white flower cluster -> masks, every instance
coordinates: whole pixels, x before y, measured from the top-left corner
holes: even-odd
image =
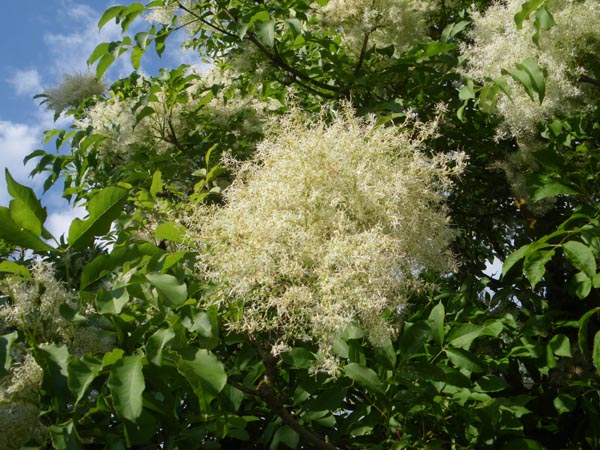
[[[505,78],[511,87],[511,99],[504,95],[498,99],[497,110],[504,123],[503,131],[516,137],[535,131],[538,123],[556,114],[566,114],[578,111],[598,98],[597,90],[577,81],[585,68],[581,67],[585,54],[593,54],[596,58],[600,58],[600,9],[596,0],[553,0],[549,2],[549,10],[556,24],[548,30],[540,30],[539,48],[531,39],[535,32],[533,16],[524,21],[522,29],[518,30],[513,16],[522,9],[523,0],[508,0],[496,2],[484,12],[474,12],[473,17],[473,29],[468,33],[473,43],[463,45],[461,51],[467,63],[462,74],[481,83],[486,83],[486,78]],[[542,103],[529,97],[523,87],[507,75],[502,75],[502,70],[514,70],[516,64],[522,63],[529,57],[548,72],[545,81],[545,97]]]
[[[97,80],[94,74],[88,73],[76,73],[69,75],[63,75],[63,81],[55,88],[46,89],[42,95],[46,99],[41,103],[44,103],[48,109],[53,110],[57,115],[69,109],[78,107],[82,101],[94,96],[99,96],[103,94],[106,88],[102,82]]]
[[[154,100],[147,104],[156,112],[138,120],[135,115],[140,112],[134,108],[141,101],[137,95],[127,99],[114,93],[108,99],[99,102],[87,110],[85,118],[74,122],[74,128],[82,130],[91,129],[93,134],[102,138],[101,142],[94,146],[101,160],[121,164],[127,162],[141,149],[146,154],[167,154],[175,149],[178,144],[177,139],[188,134],[193,134],[194,130],[202,131],[207,122],[213,126],[236,134],[245,135],[252,133],[262,134],[261,119],[268,108],[267,104],[251,99],[225,98],[219,94],[206,103],[207,88],[216,83],[229,81],[214,70],[191,81],[184,92],[178,92],[177,95],[186,97],[187,102],[167,102],[168,93],[163,90],[153,94]],[[141,86],[144,80],[140,77],[138,82]],[[192,111],[197,120],[191,119]],[[144,90],[140,95],[146,94]]]
[[[365,36],[368,36],[368,46],[375,45],[380,48],[393,45],[398,53],[407,49],[427,33],[426,19],[428,14],[436,7],[435,2],[423,0],[331,0],[322,8],[317,3],[313,5],[324,26],[341,32],[346,47],[355,54],[360,54]]]
[[[53,342],[57,339],[62,341],[71,339],[73,326],[60,314],[60,307],[64,304],[75,308],[76,302],[74,294],[67,291],[63,285],[55,279],[52,265],[38,260],[31,267],[32,279],[28,281],[14,281],[9,278],[2,281],[0,288],[11,298],[11,302],[0,306],[0,323],[4,327],[14,327],[24,331],[34,337],[37,343]]]
[[[38,344],[57,342],[68,345],[73,355],[80,356],[88,352],[97,353],[104,353],[114,347],[114,337],[92,324],[82,322],[77,324],[66,319],[61,312],[61,307],[65,306],[75,311],[80,310],[75,294],[67,290],[63,284],[54,277],[54,271],[51,264],[41,261],[35,261],[30,269],[33,279],[25,281],[16,281],[9,278],[2,280],[0,291],[6,294],[10,298],[10,302],[3,304],[0,308],[0,330],[17,329],[29,336]],[[92,305],[86,305],[85,311],[79,311],[80,318],[92,318],[96,313]]]
[[[46,439],[46,430],[39,421],[39,390],[42,382],[43,372],[32,356],[28,354],[23,361],[14,362],[11,372],[0,380],[0,448],[8,450],[18,450],[32,440],[42,444]]]
[[[428,158],[420,150],[422,140],[433,132],[433,126],[426,125],[406,131],[376,126],[372,121],[356,118],[351,110],[344,110],[327,125],[324,120],[310,121],[296,111],[281,119],[268,138],[259,145],[256,160],[242,165],[237,178],[225,194],[226,207],[199,208],[196,217],[197,240],[205,255],[200,264],[201,273],[223,283],[222,300],[225,307],[243,306],[243,313],[229,325],[236,330],[251,333],[266,331],[277,335],[274,348],[279,351],[294,340],[312,341],[318,345],[322,367],[336,367],[331,363],[333,339],[350,323],[360,323],[375,345],[394,333],[394,321],[385,318],[396,316],[411,293],[424,285],[417,277],[424,270],[451,271],[455,265],[448,246],[454,235],[448,223],[444,195],[451,186],[451,177],[461,171],[463,155],[458,153]]]

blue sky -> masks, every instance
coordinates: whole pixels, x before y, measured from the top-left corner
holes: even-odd
[[[104,10],[115,4],[129,4],[133,1],[83,0],[22,0],[17,2],[5,2],[0,17],[0,40],[1,44],[0,73],[0,205],[7,205],[10,199],[6,190],[4,176],[4,167],[8,167],[11,173],[17,180],[34,188],[39,194],[43,178],[32,179],[27,176],[34,165],[23,166],[22,160],[30,152],[41,147],[41,136],[45,129],[69,127],[66,119],[59,119],[58,123],[53,122],[52,113],[39,106],[39,100],[34,100],[33,96],[42,92],[44,88],[54,86],[61,80],[64,73],[82,72],[87,70],[86,60],[97,43],[121,39],[120,29],[113,23],[109,23],[99,32],[97,22]],[[47,227],[57,238],[66,231],[73,217],[85,215],[81,209],[74,209],[61,199],[59,190],[47,192],[41,199],[49,211]],[[184,62],[192,62],[189,54],[179,51],[177,43],[172,42],[161,62],[147,58],[142,60],[142,69],[152,73],[159,66],[175,66]],[[132,69],[126,57],[116,63],[106,75],[109,83],[120,77],[127,75]],[[133,31],[145,25],[140,22],[132,27]],[[45,149],[53,151],[53,145]]]

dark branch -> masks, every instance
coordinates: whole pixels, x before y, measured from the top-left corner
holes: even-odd
[[[600,80],[595,79],[587,76],[585,75],[581,75],[578,80],[579,82],[591,84],[599,88],[600,88]]]
[[[362,44],[361,50],[358,61],[354,70],[354,73],[357,73],[361,68],[364,62],[364,58],[366,53],[367,48],[370,35],[370,32],[365,32],[365,33]]]
[[[319,449],[328,450],[340,450],[339,448],[324,440],[319,436],[306,428],[285,408],[283,398],[275,392],[274,385],[275,379],[278,372],[277,363],[277,359],[263,348],[258,341],[249,335],[249,341],[255,349],[258,355],[265,365],[265,375],[257,391],[241,386],[243,392],[255,392],[262,400],[282,419],[285,424],[298,433],[301,438],[307,443]],[[233,383],[232,386],[237,387]]]

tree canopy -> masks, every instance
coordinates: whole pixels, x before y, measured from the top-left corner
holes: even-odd
[[[45,177],[44,190],[61,183],[64,197],[86,208],[87,217],[73,220],[66,236],[52,236],[45,227],[47,211],[34,191],[5,172],[11,205],[0,208],[0,446],[5,449],[354,449],[584,449],[600,447],[600,178],[600,9],[596,0],[314,0],[158,0],[108,8],[99,20],[99,28],[114,20],[122,29],[122,40],[99,44],[88,59],[92,73],[65,75],[63,83],[40,94],[43,103],[71,125],[44,132],[43,143],[56,143],[56,153],[38,149],[25,159],[37,161],[33,174]],[[139,70],[147,53],[162,54],[183,37],[184,46],[197,54],[197,64],[163,68],[156,77]],[[110,85],[102,76],[118,58],[129,58],[135,71]],[[502,264],[501,275],[490,275],[489,264]]]

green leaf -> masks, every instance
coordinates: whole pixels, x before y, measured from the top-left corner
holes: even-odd
[[[96,299],[96,303],[99,313],[102,314],[116,315],[120,314],[123,308],[129,302],[129,294],[126,287],[121,285],[115,285],[111,291],[106,291],[103,289],[99,290]]]
[[[534,203],[544,199],[561,195],[570,195],[577,194],[577,191],[553,179],[547,179],[547,177],[533,176],[527,181],[528,187],[532,193],[531,198]]]
[[[157,169],[154,173],[152,179],[150,190],[151,195],[154,197],[160,192],[162,192],[163,188],[162,174],[160,170]]]
[[[105,42],[98,44],[92,52],[87,61],[88,66],[90,66],[96,61],[106,54],[108,53],[109,43]],[[58,134],[63,130],[52,130],[57,133],[49,134],[47,137],[48,140],[52,138],[54,135]],[[43,142],[46,143],[48,142]]]
[[[505,277],[509,270],[519,261],[524,258],[531,244],[526,245],[521,247],[517,250],[510,254],[504,262],[502,269],[502,277]]]
[[[227,380],[227,375],[225,371],[224,366],[213,353],[205,349],[197,349],[189,348],[181,354],[177,367],[179,371],[187,380],[194,391],[202,408],[206,410],[209,406],[210,401],[224,388]]]
[[[114,348],[114,349],[104,354],[103,356],[102,363],[104,369],[113,365],[118,361],[123,358],[124,354],[123,350],[119,348]]]
[[[98,22],[98,30],[102,29],[104,25],[121,14],[121,13],[128,8],[125,6],[114,6],[108,8],[103,14]]]
[[[532,289],[542,280],[546,271],[545,265],[553,258],[555,252],[554,248],[549,250],[542,250],[529,254],[525,259],[523,267],[525,275],[531,283]]]
[[[142,361],[142,357],[137,355],[123,357],[112,366],[108,380],[108,386],[112,395],[114,408],[119,417],[135,422],[142,413],[142,395],[145,389],[145,380],[142,372],[143,366]]]
[[[299,441],[299,434],[288,426],[284,425],[278,428],[273,437],[272,441],[269,447],[270,450],[275,450],[280,448],[279,444],[283,444],[289,448],[296,449],[298,445]]]
[[[157,226],[155,232],[153,236],[159,239],[163,239],[179,243],[183,243],[186,242],[187,232],[186,228],[179,224],[172,222],[161,223],[161,224]]]
[[[254,26],[255,31],[257,36],[261,42],[266,46],[270,48],[274,47],[275,37],[275,20],[263,21],[262,20],[256,22]]]
[[[12,356],[11,349],[13,343],[17,339],[18,335],[17,331],[14,331],[11,333],[0,336],[0,379],[7,374],[10,368],[12,360]]]
[[[144,51],[144,50],[139,47],[133,47],[130,55],[131,63],[134,69],[137,70],[139,69],[141,63],[141,59],[143,55]]]
[[[509,385],[505,379],[499,376],[491,375],[487,375],[482,377],[477,381],[476,385],[479,390],[483,392],[499,392],[509,387]]]
[[[140,111],[136,113],[136,126],[146,117],[147,117],[156,113],[155,109],[149,106],[144,106]],[[153,184],[154,182],[154,176],[153,178]],[[162,185],[161,188],[162,190]],[[159,192],[161,191],[156,191]]]
[[[579,320],[578,337],[578,345],[580,352],[584,355],[588,355],[589,350],[587,346],[588,326],[589,321],[592,316],[600,312],[600,307],[596,307],[586,312]]]
[[[169,300],[172,305],[179,306],[183,304],[187,299],[187,287],[185,282],[181,282],[175,277],[169,274],[155,273],[150,273],[145,276],[151,284],[163,295]]]
[[[431,311],[428,319],[431,325],[431,333],[433,338],[440,346],[443,345],[444,339],[444,329],[445,311],[444,306],[442,302],[439,302]]]
[[[553,404],[559,414],[569,413],[575,409],[577,404],[577,400],[574,396],[567,394],[560,394],[553,400]]]
[[[110,66],[115,62],[115,57],[110,53],[104,53],[100,59],[96,67],[96,78],[101,79]]]
[[[591,291],[592,285],[592,280],[583,272],[577,272],[570,281],[570,286],[574,287],[574,291],[577,298],[583,299],[587,298]]]
[[[478,325],[470,323],[462,324],[457,328],[456,328],[449,334],[448,339],[449,344],[455,347],[462,348],[468,350],[474,340],[480,336],[483,332],[484,328]]]
[[[345,375],[362,387],[371,392],[385,395],[385,386],[384,384],[377,375],[376,372],[369,368],[357,363],[350,363],[343,367]]]
[[[502,450],[548,450],[537,441],[530,439],[526,439],[520,438],[518,439],[514,439],[512,440],[502,447]]]
[[[461,100],[465,100],[474,99],[475,97],[474,84],[473,80],[469,79],[468,79],[466,83],[459,91],[459,97]]]
[[[44,375],[47,385],[55,398],[57,398],[64,408],[70,400],[69,396],[70,392],[68,386],[68,366],[70,357],[67,345],[59,346],[55,344],[43,344],[39,346],[39,356],[45,360],[39,363],[44,369]]]
[[[68,365],[68,387],[76,398],[75,405],[77,405],[84,395],[94,379],[99,375],[102,369],[102,361],[89,354],[79,358],[72,359]]]
[[[126,32],[130,25],[145,9],[143,4],[139,2],[135,2],[128,6],[126,8],[120,15],[121,19],[120,19],[122,31]]]
[[[156,331],[148,340],[146,344],[146,353],[149,361],[158,366],[162,366],[162,354],[163,350],[168,343],[176,336],[175,332],[170,328],[164,328]]]
[[[520,11],[514,16],[514,20],[517,26],[517,30],[521,30],[523,21],[528,20],[531,13],[541,6],[545,0],[531,0],[524,3],[523,4]]]
[[[556,25],[555,21],[554,21],[553,17],[546,7],[542,6],[542,7],[538,8],[535,15],[535,20],[536,28],[540,28],[544,30],[547,30]]]
[[[593,279],[596,273],[596,262],[591,249],[582,243],[577,241],[569,241],[561,245],[565,254],[565,255],[574,267],[583,272],[591,279]]]
[[[531,99],[531,100],[535,102],[533,85],[531,79],[529,75],[526,71],[516,68],[518,69],[507,70],[509,69],[503,69],[501,73],[510,75],[513,79],[524,87],[527,94]]]
[[[51,251],[55,249],[44,242],[35,234],[29,230],[24,228],[17,224],[13,218],[9,209],[5,207],[0,206],[0,239],[4,239],[7,242],[26,249],[30,249],[34,251]]]
[[[593,343],[592,357],[593,363],[596,368],[597,373],[600,374],[600,331],[599,331],[595,334],[594,338]]]
[[[27,268],[21,264],[17,263],[13,261],[6,260],[0,262],[0,273],[9,273],[18,276],[22,278],[29,279],[31,278],[31,274]]]
[[[535,92],[538,93],[539,102],[542,103],[545,96],[545,79],[546,75],[545,70],[538,66],[534,60],[529,57],[520,64],[516,64],[517,68],[524,71],[528,74],[531,81],[532,87]]]
[[[65,423],[48,427],[48,429],[52,442],[54,450],[84,450],[84,447],[75,429],[73,421],[70,420]]]
[[[296,347],[285,353],[282,356],[283,361],[291,366],[291,367],[299,369],[304,369],[312,367],[314,365],[316,358],[314,354],[309,350],[303,347]]]
[[[471,353],[467,351],[460,348],[450,347],[445,349],[446,354],[452,363],[458,368],[467,370],[474,373],[484,372],[484,367],[482,363]]]
[[[569,338],[565,335],[559,334],[552,337],[548,344],[552,351],[554,355],[558,356],[567,357],[572,357],[571,352],[571,347]]]
[[[72,223],[69,229],[68,243],[71,248],[82,249],[89,245],[93,242],[94,237],[103,235],[109,231],[113,220],[117,218],[128,198],[129,190],[118,187],[108,187],[99,192],[91,197],[88,202],[87,207],[89,215],[87,219],[83,220],[76,218]]]
[[[47,213],[46,208],[42,207],[41,203],[32,189],[17,182],[11,175],[7,167],[5,170],[5,176],[8,192],[13,198],[9,206],[11,215],[17,224],[26,229],[32,232],[37,236],[41,236],[43,231],[43,225],[47,217]],[[46,231],[45,237],[50,237]]]

